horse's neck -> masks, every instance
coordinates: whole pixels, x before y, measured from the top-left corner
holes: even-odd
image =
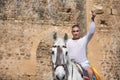
[[[68,80],[83,80],[83,79],[76,66],[74,62],[70,60],[69,61],[68,67],[69,71],[69,76]]]

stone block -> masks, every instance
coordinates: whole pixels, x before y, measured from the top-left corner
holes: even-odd
[[[117,9],[111,9],[112,14],[115,15],[120,15]]]
[[[99,3],[99,5],[94,5],[93,9],[96,13],[97,14],[103,14],[104,13],[103,6],[102,7]]]

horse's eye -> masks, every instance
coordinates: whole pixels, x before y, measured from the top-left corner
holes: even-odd
[[[54,51],[52,51],[52,55],[54,55]]]
[[[64,46],[63,44],[63,48],[66,48],[65,44]]]
[[[66,57],[68,54],[68,52],[66,52]]]
[[[58,46],[54,45],[53,45],[54,48]]]

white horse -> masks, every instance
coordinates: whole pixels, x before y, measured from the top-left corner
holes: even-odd
[[[64,38],[58,38],[56,32],[53,36],[54,42],[52,49],[52,56],[53,70],[53,76],[54,80],[83,80],[82,76],[82,72],[81,75],[78,69],[78,67],[76,67],[75,63],[69,59],[68,51],[67,50],[66,46],[66,42],[68,38],[67,39],[67,34],[65,34]]]

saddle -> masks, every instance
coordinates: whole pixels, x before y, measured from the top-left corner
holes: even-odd
[[[74,63],[78,69],[79,73],[80,73],[84,80],[89,80],[89,76],[87,71],[79,64],[73,60],[71,60],[73,63],[74,61]],[[95,68],[94,66],[91,66],[92,69],[94,74],[93,75],[93,80],[102,80],[99,74]]]

